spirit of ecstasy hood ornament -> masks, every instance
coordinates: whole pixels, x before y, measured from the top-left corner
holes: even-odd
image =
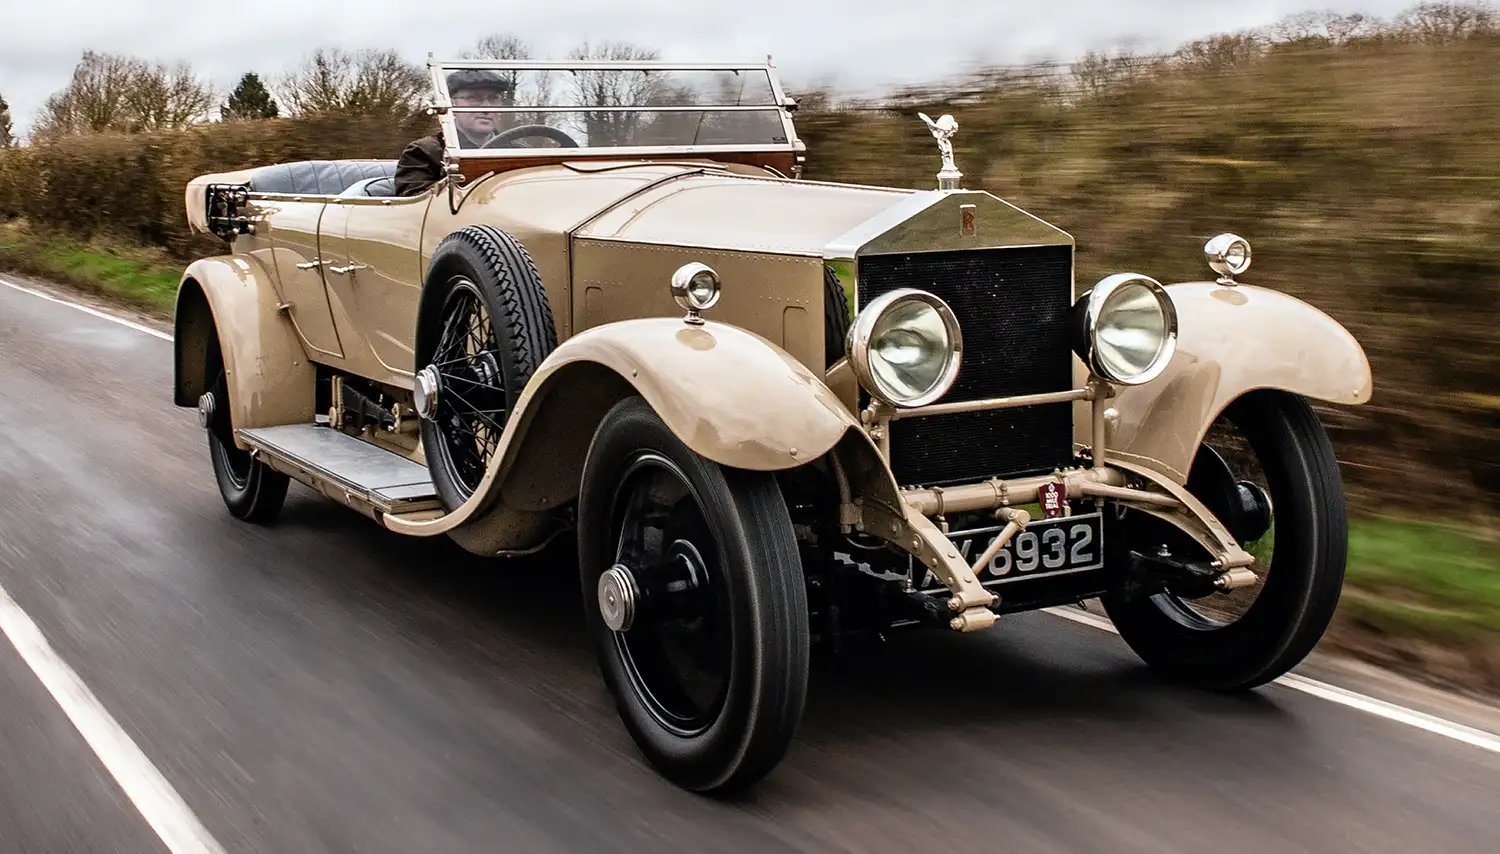
[[[944,114],[936,122],[924,113],[919,113],[919,117],[923,120],[937,141],[941,157],[942,169],[937,175],[939,183],[939,189],[944,190],[958,189],[962,174],[955,165],[951,140],[958,128],[958,122],[950,115]]]

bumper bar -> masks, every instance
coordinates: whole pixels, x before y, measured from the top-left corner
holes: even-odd
[[[1088,400],[1092,403],[1090,465],[1042,476],[992,480],[953,487],[927,487],[901,490],[898,507],[883,507],[857,499],[845,507],[845,518],[857,529],[882,538],[903,549],[933,570],[953,594],[947,604],[957,615],[950,621],[953,629],[966,632],[989,627],[996,619],[990,608],[998,599],[976,580],[976,569],[987,561],[984,557],[973,567],[961,558],[955,545],[932,519],[970,511],[992,511],[1010,523],[987,551],[994,551],[1026,524],[1025,514],[1015,512],[1015,506],[1038,502],[1041,488],[1053,485],[1061,486],[1068,500],[1091,498],[1110,500],[1161,519],[1187,533],[1213,555],[1212,566],[1223,575],[1223,583],[1238,587],[1251,582],[1253,557],[1245,552],[1213,514],[1181,485],[1150,469],[1106,458],[1106,402],[1113,397],[1113,388],[1095,377],[1085,387],[1064,392],[933,405],[903,410],[873,400],[860,419],[889,464],[888,423],[899,419]]]

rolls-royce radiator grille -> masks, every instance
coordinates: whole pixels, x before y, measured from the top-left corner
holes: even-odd
[[[922,288],[947,301],[962,327],[965,349],[961,370],[953,388],[940,403],[1069,390],[1073,386],[1067,317],[1071,302],[1072,246],[1051,246],[862,256],[858,266],[858,298],[860,306],[895,288]],[[892,422],[890,440],[893,471],[900,485],[940,485],[1047,472],[1072,460],[1072,404],[1061,404],[908,419]]]

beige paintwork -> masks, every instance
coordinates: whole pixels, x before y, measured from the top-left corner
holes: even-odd
[[[180,284],[175,321],[176,377],[174,399],[178,405],[195,406],[203,391],[204,354],[211,335],[218,334],[228,383],[233,427],[244,428],[312,421],[314,413],[314,370],[290,322],[277,309],[277,298],[263,264],[254,256],[219,257],[196,260],[186,268]]]
[[[346,341],[341,369],[396,386],[409,385],[413,372],[413,329],[424,266],[417,255],[414,236],[420,234],[430,206],[423,198],[368,199],[340,199],[328,205],[322,216],[319,254],[332,314],[342,341]]]
[[[234,243],[258,274],[236,285],[220,270],[228,261],[199,262],[209,300],[238,300],[230,312],[214,311],[238,363],[257,359],[266,374],[236,379],[236,427],[310,420],[312,360],[409,390],[416,309],[427,260],[442,238],[469,224],[489,224],[519,238],[534,261],[552,309],[560,343],[524,393],[474,498],[450,513],[430,510],[380,517],[390,529],[413,536],[447,535],[480,555],[535,548],[549,533],[550,511],[573,500],[593,430],[611,405],[630,394],[642,394],[683,442],[699,454],[729,466],[772,471],[824,460],[840,474],[841,523],[888,539],[938,571],[964,609],[954,626],[966,631],[988,625],[984,591],[899,490],[857,410],[857,388],[846,360],[824,372],[822,272],[828,264],[850,285],[862,256],[885,252],[1073,244],[1071,235],[987,193],[918,191],[787,180],[747,166],[638,161],[561,163],[516,169],[404,199],[258,197],[248,208],[258,227]],[[1117,389],[1107,454],[1159,475],[1154,501],[1170,504],[1204,431],[1229,400],[1251,388],[1279,387],[1331,402],[1360,403],[1370,396],[1369,364],[1348,331],[1307,304],[1265,289],[1189,283],[1170,287],[1182,323],[1177,357],[1162,378],[1144,387]],[[691,261],[707,262],[721,274],[724,290],[705,327],[688,326],[666,286],[674,269]],[[1094,445],[1092,401],[1075,407],[1075,444]],[[1123,489],[1119,472],[1090,471],[1090,490]],[[195,190],[188,189],[189,219],[204,228]],[[1073,359],[1078,388],[1090,379],[1081,362]],[[974,229],[962,229],[964,206],[972,206]],[[1190,529],[1216,530],[1176,512]]]
[[[859,433],[857,421],[813,371],[767,340],[741,328],[711,321],[697,327],[673,318],[644,318],[600,326],[577,334],[553,350],[519,400],[489,467],[471,499],[448,515],[434,519],[387,517],[385,526],[404,534],[424,536],[452,533],[466,546],[508,550],[530,545],[532,515],[574,499],[591,435],[609,407],[630,394],[640,394],[689,448],[711,460],[737,469],[772,470],[791,468],[822,457],[851,429]]]
[[[1372,394],[1372,370],[1360,345],[1346,329],[1322,311],[1285,293],[1245,284],[1226,286],[1211,281],[1167,285],[1177,310],[1181,329],[1175,358],[1159,379],[1140,387],[1120,387],[1110,405],[1118,415],[1117,425],[1108,437],[1109,453],[1157,470],[1184,484],[1191,461],[1208,429],[1230,401],[1258,387],[1283,389],[1320,401],[1349,405],[1366,403]],[[1075,409],[1075,441],[1088,445],[1089,405],[1080,403]]]

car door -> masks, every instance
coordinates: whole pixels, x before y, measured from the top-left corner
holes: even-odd
[[[424,194],[413,197],[342,197],[328,207],[322,230],[323,270],[340,322],[348,326],[340,331],[347,348],[348,367],[357,372],[403,385],[408,384],[413,373],[413,347],[414,325],[423,274],[419,243],[431,195]]]
[[[322,269],[324,261],[319,252],[319,227],[325,211],[325,199],[267,202],[276,207],[275,215],[258,224],[259,234],[269,241],[279,284],[279,293],[297,333],[312,354],[338,359],[343,357],[343,347],[335,324]]]

